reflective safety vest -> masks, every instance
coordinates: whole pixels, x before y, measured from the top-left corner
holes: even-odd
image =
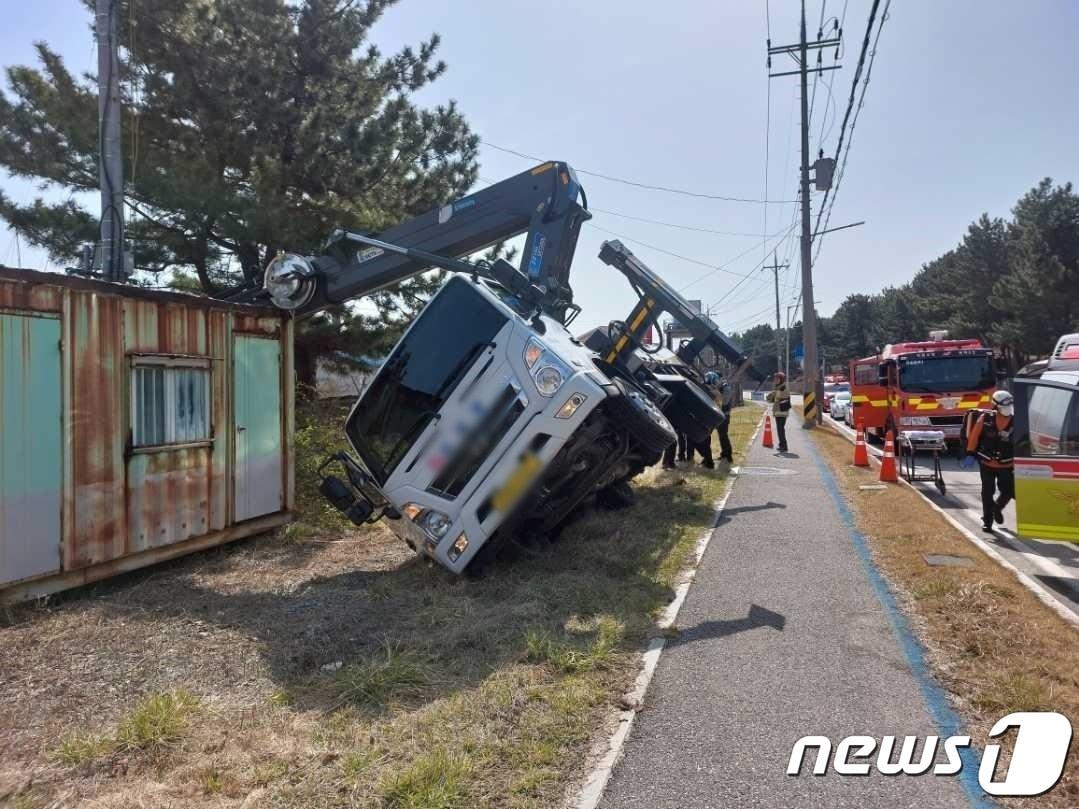
[[[1006,427],[998,430],[996,412],[985,413],[982,419],[976,453],[979,459],[986,461],[995,466],[1004,467],[1009,467],[1013,465],[1014,454],[1012,437],[1013,431],[1013,419],[1009,419]]]

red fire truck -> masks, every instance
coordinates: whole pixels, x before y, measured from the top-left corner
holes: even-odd
[[[850,361],[851,401],[854,408],[853,423],[861,419],[869,436],[882,437],[889,430],[941,430],[949,441],[958,441],[964,416],[970,409],[991,407],[991,394],[996,390],[997,375],[992,352],[977,340],[934,339],[929,341],[900,343],[886,346],[879,355]]]

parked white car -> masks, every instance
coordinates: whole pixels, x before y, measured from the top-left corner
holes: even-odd
[[[851,395],[850,391],[837,391],[834,395],[831,401],[830,414],[833,419],[839,421],[841,420],[846,422],[848,419],[848,411],[851,410]]]

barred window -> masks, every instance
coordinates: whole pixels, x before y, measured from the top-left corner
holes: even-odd
[[[193,360],[180,361],[170,358],[139,357],[132,368],[132,422],[133,444],[135,448],[199,442],[210,440],[210,371],[208,362]]]

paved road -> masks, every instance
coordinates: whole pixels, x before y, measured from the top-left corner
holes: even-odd
[[[1019,537],[1016,533],[1015,503],[1009,505],[1005,511],[1005,523],[992,534],[981,532],[980,476],[977,469],[967,471],[959,467],[956,457],[952,455],[942,462],[947,494],[943,497],[931,483],[915,483],[916,487],[929,499],[971,530],[993,545],[1008,561],[1043,585],[1050,595],[1079,616],[1079,544]],[[831,423],[853,440],[853,431],[843,423]],[[928,472],[929,455],[919,455],[921,465]],[[881,449],[870,446],[870,451],[879,454]]]
[[[826,735],[835,742],[849,735],[951,735],[934,724],[948,714],[913,671],[902,631],[893,628],[891,614],[878,595],[802,429],[793,426],[788,437],[792,456],[781,458],[757,445],[747,458],[676,623],[681,632],[664,650],[646,700],[600,806],[609,809],[666,809],[698,807],[959,807],[970,803],[956,778],[869,775],[864,777],[785,775],[793,743],[803,735]]]

